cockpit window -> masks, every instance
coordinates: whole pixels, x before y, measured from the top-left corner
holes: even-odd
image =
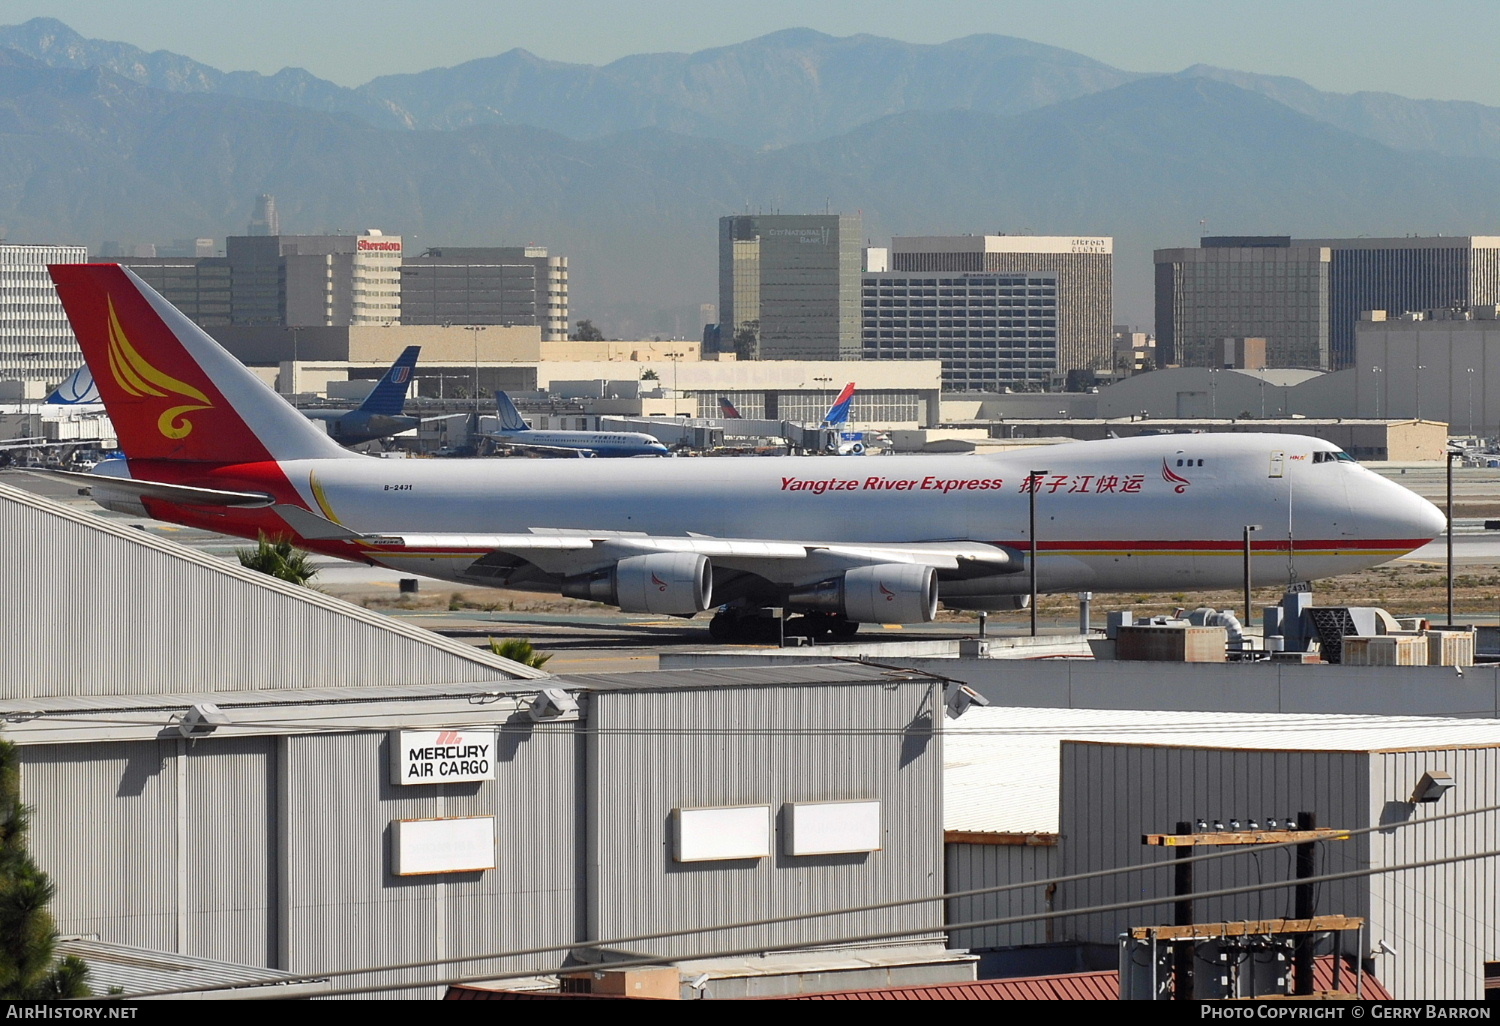
[[[1356,462],[1350,455],[1340,450],[1325,452],[1313,452],[1313,463],[1340,462]]]

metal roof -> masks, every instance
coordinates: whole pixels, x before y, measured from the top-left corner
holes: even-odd
[[[917,669],[889,668],[854,661],[822,663],[779,663],[768,666],[719,666],[606,674],[572,675],[566,677],[566,687],[592,691],[661,691],[689,689],[775,687],[887,683],[894,680],[941,679]]]
[[[70,743],[176,737],[176,720],[195,704],[212,703],[231,721],[213,732],[212,737],[265,736],[403,728],[457,727],[500,722],[522,709],[540,686],[566,686],[556,681],[501,681],[492,682],[234,692],[208,692],[143,696],[78,696],[0,701],[0,716],[7,738],[18,744]]]
[[[1375,751],[1500,746],[1500,720],[1421,717],[1032,708],[970,707],[960,719],[947,721],[944,743],[944,831],[1001,832],[1054,832],[1058,830],[1061,743],[1065,740],[1126,744],[1254,750]]]
[[[690,691],[735,688],[860,685],[879,686],[894,680],[926,679],[923,673],[887,670],[848,662],[824,665],[791,664],[745,668],[646,671],[580,677],[333,688],[300,688],[227,692],[199,691],[145,695],[84,695],[0,700],[0,719],[9,738],[19,744],[72,743],[112,740],[147,740],[163,736],[176,737],[175,723],[186,710],[199,703],[214,703],[231,722],[218,728],[211,736],[276,736],[311,733],[496,724],[522,711],[542,685],[577,693]],[[532,729],[529,718],[521,726]]]
[[[306,587],[295,586],[160,537],[0,484],[0,587],[12,600],[0,606],[0,624],[10,637],[27,639],[27,644],[0,647],[0,692],[8,696],[147,694],[169,689],[227,692],[251,687],[271,689],[300,684],[329,686],[462,680],[551,679],[551,675]]]
[[[95,995],[102,995],[118,987],[125,995],[183,988],[245,988],[239,993],[187,994],[174,996],[180,999],[221,998],[235,996],[271,996],[279,998],[311,997],[331,988],[329,981],[309,981],[284,971],[200,958],[83,938],[59,940],[56,953],[80,957],[89,967],[88,985]],[[264,981],[279,978],[289,982],[268,984]]]
[[[1098,971],[1005,979],[976,980],[970,982],[828,992],[789,996],[788,1000],[866,1000],[885,1001],[934,1000],[1119,1000],[1119,975],[1117,970]],[[1314,987],[1319,992],[1330,992],[1334,990],[1333,960],[1332,956],[1321,956],[1314,961]],[[1389,1000],[1391,996],[1375,977],[1365,974],[1361,990],[1365,998],[1376,1000]],[[1340,990],[1353,994],[1356,983],[1353,970],[1345,966],[1340,981]]]

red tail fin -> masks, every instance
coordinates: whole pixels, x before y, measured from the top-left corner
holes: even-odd
[[[49,269],[124,451],[129,458],[208,462],[221,464],[352,455],[341,449],[176,309],[131,272],[114,264],[65,264]]]

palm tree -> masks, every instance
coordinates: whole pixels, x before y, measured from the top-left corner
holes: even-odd
[[[540,668],[552,658],[552,654],[536,652],[529,639],[509,638],[501,642],[491,638],[489,642],[490,650],[498,656],[535,668]]]
[[[242,566],[294,584],[306,586],[318,572],[306,551],[295,548],[286,537],[271,537],[261,532],[256,549],[237,549],[236,554]]]

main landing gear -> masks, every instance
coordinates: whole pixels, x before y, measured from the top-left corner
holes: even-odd
[[[715,614],[709,624],[709,634],[715,641],[763,644],[776,644],[782,636],[781,621],[766,608],[739,608],[723,607]],[[859,629],[859,623],[841,615],[825,613],[807,613],[787,618],[784,634],[788,637],[805,637],[815,641],[839,640],[853,637]]]

